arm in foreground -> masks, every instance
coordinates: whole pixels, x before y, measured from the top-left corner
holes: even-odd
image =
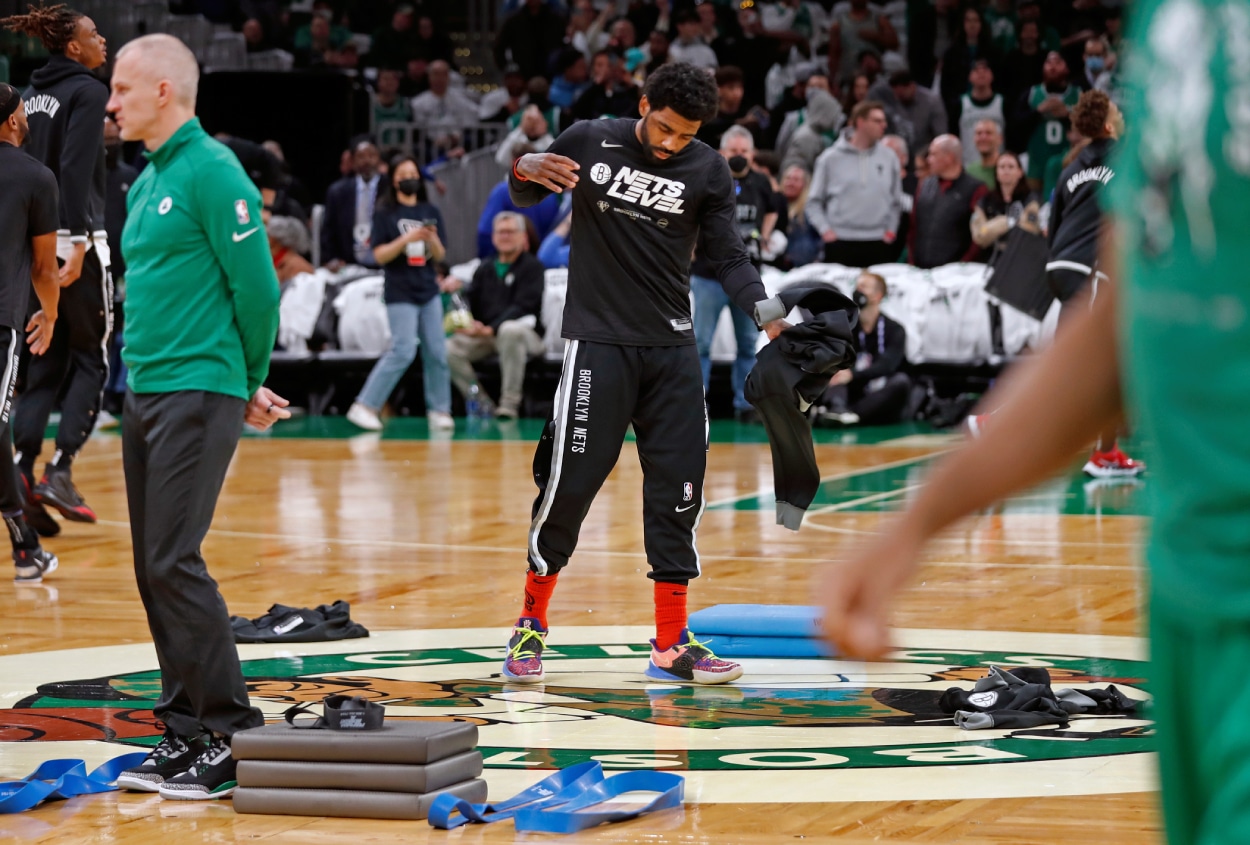
[[[1102,284],[1092,309],[1072,321],[1050,349],[1011,372],[991,394],[986,406],[1000,409],[973,448],[967,444],[940,462],[911,506],[893,519],[849,561],[830,566],[822,577],[817,601],[824,606],[824,633],[842,655],[874,659],[882,657],[890,648],[887,624],[890,603],[916,568],[927,541],[954,521],[1053,474],[1122,413],[1115,284]]]

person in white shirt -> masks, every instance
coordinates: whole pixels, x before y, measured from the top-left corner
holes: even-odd
[[[432,137],[460,133],[464,127],[475,124],[478,119],[478,106],[463,92],[450,86],[451,74],[450,66],[446,61],[437,60],[429,64],[427,73],[430,89],[412,99],[413,120],[418,126]]]
[[[669,62],[685,62],[700,67],[714,69],[719,66],[719,61],[714,51],[701,37],[701,25],[699,14],[691,9],[685,9],[674,16],[678,37],[669,45]]]

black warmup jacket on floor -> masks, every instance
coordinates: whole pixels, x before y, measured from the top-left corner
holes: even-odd
[[[91,232],[105,229],[103,217],[106,176],[103,124],[109,92],[107,86],[83,65],[62,55],[56,55],[32,74],[31,83],[23,95],[30,132],[25,150],[52,170],[59,186],[61,226],[75,242],[85,242]]]
[[[1049,224],[1050,238],[1050,257],[1046,267],[1051,273],[1051,284],[1060,300],[1065,301],[1078,291],[1093,273],[1097,262],[1099,237],[1102,230],[1103,220],[1101,205],[1105,187],[1116,175],[1108,162],[1116,144],[1112,138],[1093,140],[1060,175],[1052,200]]]
[[[734,189],[726,161],[716,152],[697,140],[667,161],[649,161],[635,134],[636,120],[605,120],[580,122],[561,134],[549,149],[580,164],[578,187],[573,191],[573,232],[563,330],[568,343],[552,418],[535,454],[534,473],[539,488],[529,538],[530,569],[542,575],[556,574],[567,564],[592,501],[616,463],[629,425],[633,426],[644,476],[642,505],[645,546],[653,581],[684,584],[701,572],[693,539],[704,507],[703,488],[707,447],[707,423],[701,372],[690,316],[689,271],[695,244],[699,241],[727,292],[744,311],[762,322],[785,315],[778,304],[769,302],[757,270],[752,267],[739,234]],[[518,207],[534,205],[551,191],[511,175],[510,192]]]

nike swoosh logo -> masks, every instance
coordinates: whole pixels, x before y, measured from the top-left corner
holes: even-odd
[[[679,507],[675,508],[677,513],[682,513],[692,508],[696,505],[694,503],[683,508]]]
[[[259,227],[255,227],[243,233],[236,232],[232,234],[232,238],[235,243],[240,242],[248,237],[258,231]]]
[[[601,141],[601,146],[604,148],[619,148],[624,145],[618,144],[612,144],[605,141]]]

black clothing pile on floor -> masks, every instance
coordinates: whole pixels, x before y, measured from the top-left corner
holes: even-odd
[[[1046,725],[1067,726],[1070,716],[1077,714],[1126,714],[1136,712],[1139,703],[1111,685],[1102,690],[1052,689],[1049,673],[1044,668],[1024,667],[1007,670],[991,665],[988,675],[978,680],[971,691],[952,687],[941,696],[940,705],[943,712],[954,714],[954,722],[965,730],[1030,728]]]

